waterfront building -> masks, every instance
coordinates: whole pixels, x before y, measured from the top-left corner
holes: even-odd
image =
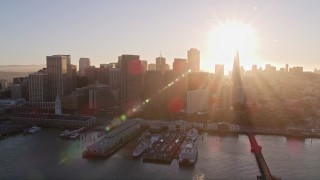
[[[84,153],[85,155],[94,156],[107,156],[112,150],[117,145],[125,142],[129,139],[133,137],[141,128],[141,126],[139,122],[134,120],[128,120],[122,123],[121,122],[121,121],[114,124],[117,124],[116,127],[111,127],[114,128],[114,129],[106,134],[103,138],[91,145],[87,147],[86,151]]]
[[[33,114],[27,113],[29,114],[21,113],[16,113],[11,115],[10,119],[14,122],[33,125],[51,127],[55,127],[62,128],[60,127],[70,128],[74,128],[89,127],[95,124],[96,123],[96,119],[95,117],[87,116],[67,115],[45,114]]]
[[[90,67],[90,59],[88,58],[80,58],[79,61],[79,76],[85,76],[85,69],[89,67]]]
[[[18,106],[22,106],[26,104],[26,100],[24,99],[0,99],[0,109],[8,109],[13,108]]]
[[[123,56],[119,56],[120,72],[120,107],[122,111],[126,111],[136,106],[140,105],[142,101],[143,85],[143,69],[138,55],[121,55]]]
[[[192,48],[190,50],[189,49],[187,54],[188,58],[188,65],[192,72],[196,72],[200,71],[200,51],[198,49]]]

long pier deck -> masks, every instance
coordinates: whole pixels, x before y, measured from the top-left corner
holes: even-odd
[[[258,144],[253,134],[251,133],[249,133],[247,134],[251,145],[251,150],[255,155],[260,171],[262,175],[257,177],[257,179],[266,180],[275,180],[282,179],[277,177],[276,177],[272,175],[265,160],[261,151],[262,147],[258,145]]]

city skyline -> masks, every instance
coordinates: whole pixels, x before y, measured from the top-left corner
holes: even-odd
[[[213,72],[215,64],[225,64],[226,73],[232,69],[232,58],[214,57],[217,49],[210,49],[208,44],[210,33],[221,24],[229,22],[236,22],[250,25],[255,31],[256,44],[255,55],[252,60],[244,56],[240,50],[240,62],[247,70],[255,63],[261,68],[270,63],[278,68],[283,67],[287,64],[291,66],[302,66],[307,70],[312,70],[320,66],[317,60],[319,56],[315,44],[320,38],[314,35],[320,30],[320,24],[317,20],[319,13],[316,8],[319,3],[311,0],[306,3],[299,1],[272,1],[268,2],[258,1],[230,1],[226,2],[216,1],[184,1],[182,5],[181,1],[169,2],[149,2],[145,1],[135,2],[124,1],[118,2],[94,2],[86,3],[82,1],[72,1],[66,2],[58,1],[45,3],[38,1],[26,2],[18,1],[0,2],[0,19],[3,23],[0,33],[4,35],[2,40],[0,58],[2,64],[43,64],[46,54],[70,54],[74,64],[82,57],[89,57],[94,65],[105,63],[115,62],[120,54],[138,54],[143,59],[153,64],[160,53],[167,61],[170,66],[175,58],[187,58],[187,51],[190,47],[199,49],[201,54],[200,65],[201,70]]]

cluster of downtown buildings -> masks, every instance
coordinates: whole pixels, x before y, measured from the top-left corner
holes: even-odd
[[[128,115],[133,114],[136,112],[144,111],[156,114],[184,113],[189,115],[199,113],[205,113],[215,108],[230,110],[234,106],[257,101],[257,89],[251,77],[245,78],[243,69],[240,65],[238,52],[235,55],[233,69],[230,77],[224,76],[224,65],[220,64],[215,65],[215,74],[200,71],[200,51],[196,49],[192,48],[187,52],[187,59],[175,58],[171,70],[165,58],[161,56],[156,58],[156,64],[148,63],[148,61],[140,59],[139,55],[120,55],[117,62],[106,64],[100,64],[100,67],[91,66],[90,58],[80,58],[79,63],[79,71],[77,71],[77,66],[71,63],[71,55],[54,55],[46,57],[46,63],[47,67],[29,75],[28,77],[14,78],[14,83],[11,87],[11,94],[14,99],[25,98],[27,107],[34,109],[39,109],[54,110],[57,105],[61,106],[63,112],[74,112],[82,114],[91,114],[99,112],[103,112],[113,115],[124,113]],[[254,65],[248,74],[258,71],[257,66]],[[275,70],[275,67],[267,65],[266,70],[270,71]],[[289,72],[288,67],[281,69],[281,71]],[[303,71],[303,69],[292,69],[292,71]]]

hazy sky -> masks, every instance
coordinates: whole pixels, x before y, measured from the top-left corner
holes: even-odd
[[[171,65],[174,58],[186,58],[188,49],[192,47],[197,48],[201,51],[201,58],[211,50],[207,47],[208,35],[213,27],[228,20],[233,20],[251,24],[256,29],[257,45],[257,53],[261,59],[245,63],[246,68],[251,64],[257,64],[264,67],[266,63],[282,66],[287,63],[291,66],[299,65],[311,70],[315,68],[320,68],[320,19],[320,0],[209,0],[205,1],[197,0],[113,0],[86,0],[0,0],[0,64],[45,64],[46,55],[61,54],[70,54],[72,58],[72,64],[78,64],[79,57],[89,57],[94,65],[116,61],[120,54],[138,54],[142,58],[153,64],[160,51]],[[228,61],[220,59],[206,59],[201,65],[202,69],[213,71],[215,63],[225,63],[228,68],[232,60]],[[240,62],[245,62],[241,57],[240,51]]]

